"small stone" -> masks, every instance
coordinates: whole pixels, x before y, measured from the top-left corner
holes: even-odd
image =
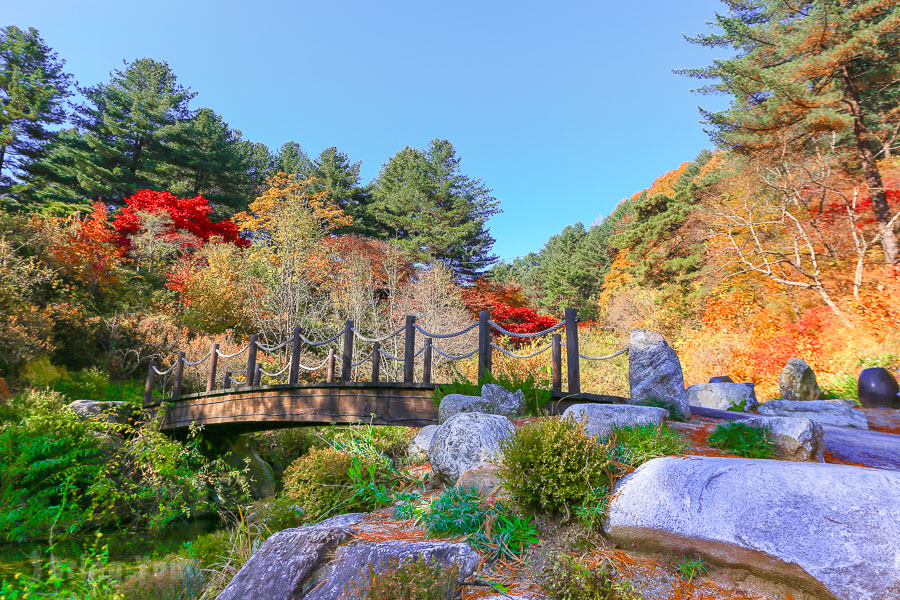
[[[742,406],[741,410],[750,410],[756,406],[754,389],[748,384],[720,382],[694,385],[688,386],[686,391],[688,403],[693,406],[722,410],[727,410],[735,406]]]
[[[459,394],[447,394],[440,402],[438,409],[438,423],[442,424],[454,416],[461,413],[472,412],[487,414],[493,414],[495,408],[493,404],[490,400],[477,396],[471,396]]]
[[[448,483],[456,482],[463,472],[475,466],[486,463],[492,464],[499,458],[501,442],[514,434],[514,426],[508,418],[498,415],[464,412],[451,417],[434,435],[429,454],[430,463],[433,471],[439,478]]]
[[[710,378],[709,383],[734,383],[733,379],[729,376],[714,376]]]
[[[858,409],[851,408],[841,403],[826,400],[804,401],[770,400],[759,405],[757,412],[762,416],[804,417],[825,424],[864,429],[868,429],[868,422],[865,413]]]
[[[97,401],[85,399],[80,399],[69,404],[69,409],[73,411],[80,420],[90,420],[121,424],[133,424],[133,410],[132,405],[121,401]]]
[[[585,423],[585,434],[591,437],[598,436],[598,442],[607,439],[614,428],[630,427],[638,425],[650,424],[657,425],[665,421],[669,416],[668,411],[663,408],[631,405],[593,404],[579,404],[571,406],[564,411],[561,418]]]
[[[636,329],[631,332],[629,346],[629,373],[630,403],[641,404],[649,400],[671,401],[682,413],[685,418],[690,418],[690,410],[686,395],[682,368],[677,354],[660,334],[644,330]]]
[[[491,464],[482,464],[471,468],[462,473],[456,483],[458,487],[475,490],[481,496],[485,498],[495,497],[500,494],[502,488],[502,484],[499,474],[499,468]]]
[[[491,414],[496,414],[506,416],[510,418],[516,418],[525,414],[525,404],[524,395],[521,389],[511,392],[502,386],[494,384],[486,384],[482,386],[481,397],[491,402],[494,408]]]
[[[409,458],[418,462],[423,462],[428,460],[428,454],[435,434],[440,425],[429,425],[422,428],[411,441],[407,453]]]
[[[798,358],[790,358],[779,376],[779,388],[783,400],[792,401],[812,401],[822,399],[822,392],[817,383],[816,376],[814,372],[806,362]]]
[[[782,417],[760,416],[740,421],[756,427],[762,427],[768,430],[775,445],[775,454],[778,459],[793,461],[824,462],[824,452],[825,448],[823,428],[819,422],[803,417]]]

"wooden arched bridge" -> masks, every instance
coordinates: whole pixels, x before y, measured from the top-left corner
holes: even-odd
[[[346,321],[343,331],[324,341],[310,341],[297,328],[290,339],[271,347],[261,344],[258,335],[252,335],[246,346],[232,354],[223,353],[215,343],[207,355],[196,361],[189,361],[181,351],[169,369],[161,370],[153,363],[149,364],[143,406],[151,410],[164,410],[161,420],[162,430],[176,433],[200,424],[209,430],[229,434],[306,425],[370,422],[377,425],[422,426],[437,423],[437,409],[431,397],[436,386],[431,380],[434,353],[448,360],[462,360],[477,354],[479,380],[492,370],[494,350],[516,358],[529,358],[551,350],[553,410],[559,410],[577,401],[622,402],[622,398],[581,393],[580,359],[603,360],[625,353],[627,349],[600,358],[578,353],[577,311],[567,308],[564,320],[543,331],[525,334],[508,331],[490,319],[488,311],[481,311],[478,321],[459,331],[447,334],[432,333],[419,326],[413,316],[407,316],[404,327],[378,339],[367,338],[355,329],[353,321]],[[500,334],[518,338],[551,337],[549,342],[531,354],[515,354],[492,341],[492,329]],[[477,328],[477,346],[469,352],[456,355],[441,350],[438,344],[443,340],[461,336]],[[184,394],[185,368],[206,367],[206,388],[204,392]],[[267,372],[257,359],[259,351],[280,352],[284,365],[279,372]],[[381,382],[381,368],[385,360],[403,364],[403,381]],[[230,359],[241,357],[242,377],[238,377],[230,370],[224,372],[222,388],[218,388],[220,359]],[[328,352],[318,366],[304,366],[300,360],[305,347]],[[382,347],[382,342],[402,334],[404,338],[403,356],[393,356]],[[162,377],[171,381],[171,395],[164,399],[154,395],[155,388]],[[371,363],[371,374],[367,381],[351,381],[353,369]],[[354,344],[358,340],[371,345],[371,352],[360,360],[354,362]],[[301,371],[315,373],[324,371],[324,382],[301,382]],[[562,391],[563,351],[565,350],[568,390]],[[343,347],[339,359],[332,344],[342,338]],[[425,338],[421,350],[415,351],[417,333]],[[416,361],[421,359],[420,381],[416,381]],[[275,384],[260,385],[263,374]],[[566,342],[557,331],[565,328]]]

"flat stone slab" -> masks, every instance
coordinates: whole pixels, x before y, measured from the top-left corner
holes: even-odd
[[[687,400],[690,405],[723,410],[727,410],[733,405],[739,405],[743,403],[744,409],[753,409],[757,404],[753,388],[749,384],[722,382],[689,385],[686,390]]]
[[[590,437],[597,436],[601,440],[608,438],[614,428],[632,427],[638,425],[651,424],[656,425],[665,421],[669,416],[668,411],[663,408],[632,405],[578,404],[569,407],[563,413],[561,418],[585,422],[585,433]]]
[[[900,472],[841,465],[732,458],[688,456],[659,458],[647,462],[617,485],[610,504],[606,535],[623,546],[664,550],[681,555],[701,555],[711,562],[744,569],[820,597],[844,600],[886,600],[900,597],[900,479]]]
[[[765,416],[804,417],[826,424],[863,429],[868,429],[868,422],[864,412],[856,408],[852,408],[841,402],[834,402],[826,400],[797,401],[781,400],[771,400],[759,405],[757,409],[758,413]]]

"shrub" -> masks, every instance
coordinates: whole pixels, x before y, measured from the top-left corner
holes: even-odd
[[[708,572],[701,558],[692,559],[687,558],[675,564],[675,566],[680,578],[683,580],[689,581]]]
[[[459,566],[455,564],[445,565],[438,562],[421,559],[405,561],[394,559],[381,571],[377,571],[370,567],[367,583],[363,590],[356,587],[355,592],[350,597],[371,600],[449,600],[454,597],[458,586]]]
[[[480,496],[475,490],[454,486],[444,490],[439,496],[432,501],[428,509],[424,514],[422,519],[425,526],[433,535],[442,536],[468,536],[477,533],[480,529],[483,523],[487,512]]]
[[[774,454],[775,446],[770,437],[767,429],[756,427],[740,422],[730,422],[719,425],[709,436],[708,443],[712,447],[728,451],[736,455],[749,458],[771,458]]]
[[[547,403],[551,401],[550,382],[544,377],[536,377],[534,372],[522,377],[514,373],[502,373],[495,375],[488,372],[477,384],[466,380],[456,380],[451,383],[438,386],[432,396],[437,406],[447,394],[460,394],[474,396],[481,396],[481,387],[485,384],[494,384],[499,385],[512,392],[522,390],[525,402],[525,412],[531,416],[538,416],[542,414]]]
[[[582,424],[556,418],[550,418],[530,423],[519,429],[503,443],[500,475],[505,487],[520,507],[546,513],[570,515],[570,509],[594,498],[594,490],[603,487],[610,489],[618,470],[609,446],[598,444],[596,439],[587,437]]]
[[[151,568],[143,568],[126,578],[119,586],[119,592],[123,595],[125,600],[193,600],[200,597],[206,585],[206,577],[197,561],[185,560],[176,560],[171,562],[155,565]]]
[[[680,434],[666,425],[643,424],[635,426],[616,429],[614,433],[618,453],[630,466],[637,467],[652,459],[664,456],[681,454],[688,448],[688,442]]]
[[[401,457],[405,455],[412,437],[414,430],[409,428],[393,426],[375,426],[370,425],[333,426],[322,428],[319,434],[328,445],[337,450],[353,455],[359,455],[376,459],[381,456],[393,459]]]
[[[555,600],[640,600],[640,596],[634,592],[631,582],[626,579],[615,579],[608,565],[602,561],[599,567],[591,568],[584,565],[576,558],[568,555],[563,555],[554,558],[544,572],[542,586]]]
[[[284,477],[284,494],[300,507],[307,522],[318,520],[338,511],[346,512],[371,510],[391,500],[386,488],[390,483],[390,468],[384,463],[329,448],[313,448],[310,453],[298,459],[288,467]]]

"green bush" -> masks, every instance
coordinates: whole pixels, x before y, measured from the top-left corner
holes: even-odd
[[[390,501],[391,497],[388,491],[393,473],[386,462],[356,456],[327,447],[323,448],[313,448],[310,453],[298,459],[288,467],[284,477],[284,495],[300,507],[305,521],[312,522],[340,512],[347,512],[372,510]]]
[[[377,426],[369,425],[333,426],[322,428],[317,432],[328,445],[335,449],[349,454],[375,458],[382,456],[394,459],[405,456],[414,431],[410,428],[394,426]]]
[[[370,600],[449,600],[455,597],[459,578],[459,566],[453,563],[445,565],[435,561],[428,561],[424,559],[401,561],[395,559],[382,570],[376,571],[373,567],[369,570],[367,583],[362,590],[358,586],[349,597]]]
[[[669,420],[679,422],[687,422],[687,419],[675,402],[666,399],[649,398],[637,403],[638,405],[662,408],[669,412]]]
[[[153,565],[149,568],[144,568],[132,574],[119,584],[118,592],[123,595],[125,600],[193,600],[201,597],[206,585],[206,577],[198,563],[190,560],[176,560],[167,563]]]
[[[533,374],[527,375],[524,379],[514,374],[502,374],[494,375],[489,372],[477,383],[461,380],[456,380],[449,384],[443,384],[436,387],[432,397],[437,406],[447,394],[458,394],[474,396],[480,396],[483,384],[494,384],[499,385],[512,392],[522,390],[525,402],[526,415],[539,416],[544,413],[544,408],[551,400],[550,381],[543,376],[538,377]]]
[[[708,438],[708,444],[712,447],[724,450],[743,457],[764,459],[771,458],[774,454],[775,446],[767,429],[753,426],[737,421],[718,425]]]
[[[64,367],[54,366],[46,355],[32,360],[24,365],[21,376],[24,382],[30,386],[43,389],[48,388],[56,384],[69,378],[68,370]]]
[[[544,571],[542,583],[542,587],[555,600],[640,600],[641,596],[634,591],[634,587],[628,579],[615,577],[610,568],[604,561],[596,568],[589,568],[574,557],[569,555],[556,556]]]
[[[680,434],[666,425],[643,424],[635,426],[615,429],[613,433],[617,445],[618,455],[622,457],[624,461],[635,468],[652,459],[665,456],[682,454],[687,448],[689,444]]]
[[[585,435],[583,424],[556,418],[548,418],[530,423],[519,429],[503,443],[500,475],[505,488],[520,507],[545,513],[571,516],[571,509],[595,498],[595,490],[599,488],[611,489],[613,481],[619,472],[610,448]]]

